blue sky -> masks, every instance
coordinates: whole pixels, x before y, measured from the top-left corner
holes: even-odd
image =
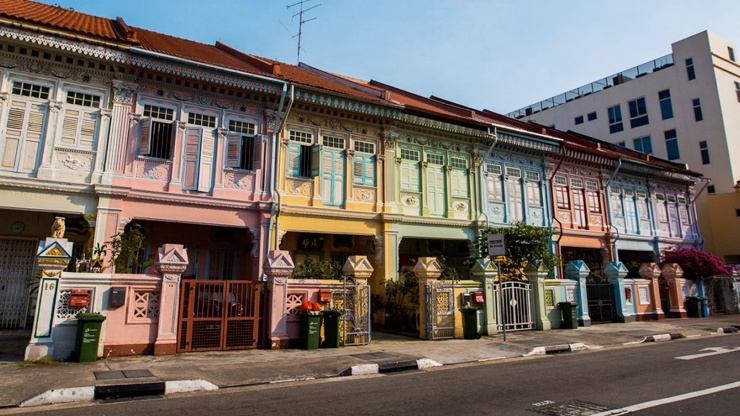
[[[374,79],[425,96],[434,95],[472,107],[505,113],[670,53],[670,44],[704,30],[709,30],[740,45],[740,0],[622,0],[618,1],[588,0],[309,0],[303,8],[321,5],[305,14],[304,19],[317,18],[303,27],[301,60],[312,66],[362,79]],[[297,0],[44,0],[85,13],[113,18],[120,16],[131,25],[210,44],[219,40],[248,53],[296,64],[297,17],[292,19],[299,7],[286,8]]]

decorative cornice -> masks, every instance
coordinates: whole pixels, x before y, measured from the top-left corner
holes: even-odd
[[[56,49],[69,53],[70,52],[105,60],[119,63],[123,63],[128,60],[128,56],[125,52],[109,47],[98,45],[67,39],[60,36],[55,36],[16,28],[0,27],[0,37]]]
[[[367,221],[365,220],[380,221],[380,214],[375,212],[367,211],[350,210],[319,208],[313,208],[309,207],[283,204],[281,212],[283,214],[303,215],[312,218],[339,218],[345,221],[349,219]]]
[[[345,98],[339,98],[327,95],[318,92],[297,90],[294,93],[295,100],[311,104],[319,105],[337,109],[370,115],[379,117],[390,118],[396,118],[401,115],[398,110],[386,108],[379,105],[364,103]]]

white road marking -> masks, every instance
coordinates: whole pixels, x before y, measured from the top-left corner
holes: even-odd
[[[685,356],[675,357],[677,359],[684,360],[688,360],[710,356],[728,353],[738,351],[740,351],[740,347],[730,349],[723,347],[712,347],[710,348],[706,348],[699,351],[711,351],[705,353],[689,355]]]
[[[723,391],[740,387],[740,381],[728,384],[688,393],[656,400],[650,401],[629,406],[623,408],[606,411],[592,415],[593,416],[612,416],[623,415],[642,410],[671,403],[690,399]]]

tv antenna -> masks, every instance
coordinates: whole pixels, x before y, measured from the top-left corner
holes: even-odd
[[[300,1],[291,5],[287,6],[287,10],[295,6],[300,6],[300,10],[292,16],[291,21],[297,16],[299,16],[299,29],[298,34],[293,36],[294,40],[297,36],[298,41],[297,50],[297,62],[300,63],[301,42],[302,30],[302,24],[318,19],[316,17],[304,20],[304,13],[305,13],[322,5],[320,4],[314,6],[304,10],[304,4],[312,0],[300,0]]]

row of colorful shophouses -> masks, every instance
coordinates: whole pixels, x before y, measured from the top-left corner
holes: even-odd
[[[296,66],[247,54],[220,42],[207,45],[127,25],[124,20],[92,16],[55,6],[23,1],[3,1],[0,10],[0,328],[32,328],[27,357],[67,358],[75,347],[76,314],[93,311],[105,315],[98,356],[254,348],[286,348],[298,345],[301,302],[313,301],[342,313],[342,345],[369,344],[374,326],[391,326],[384,281],[400,282],[409,268],[419,278],[419,288],[402,307],[407,312],[403,327],[428,340],[462,336],[460,308],[468,304],[479,309],[479,333],[492,335],[502,330],[545,330],[562,327],[560,302],[576,302],[579,325],[687,316],[683,298],[704,293],[701,285],[684,281],[676,265],[656,266],[662,252],[679,247],[702,247],[693,202],[704,186],[701,175],[683,166],[595,139],[516,120],[435,97],[424,97],[375,81],[363,81],[300,64]],[[495,263],[479,255],[475,242],[481,231],[519,222],[553,230],[551,250],[563,259],[563,267],[548,270],[532,260],[521,280],[499,279]],[[144,236],[142,258],[152,265],[126,274],[112,266],[110,241],[134,228]],[[345,278],[328,280],[294,272],[301,263],[325,264],[329,259],[342,265]],[[627,261],[644,263],[638,279],[627,278]],[[50,226],[61,216],[66,229],[50,238]],[[456,269],[459,280],[440,279],[444,267]]]

